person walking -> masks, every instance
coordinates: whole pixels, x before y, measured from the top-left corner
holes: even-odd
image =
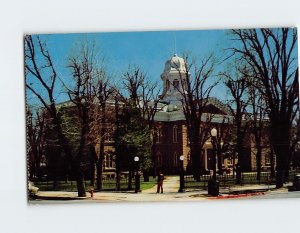
[[[163,193],[163,184],[164,176],[162,172],[159,172],[159,174],[157,180],[158,184],[157,185],[157,192],[158,194],[161,190],[161,193]]]

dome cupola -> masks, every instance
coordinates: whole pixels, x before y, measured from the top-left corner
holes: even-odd
[[[180,57],[177,56],[177,54],[174,54],[172,58],[165,63],[164,73],[167,74],[167,73],[171,73],[186,72],[186,68],[184,59]]]
[[[163,88],[164,86],[163,93],[163,99],[168,102],[175,104],[180,104],[182,98],[182,94],[184,90],[186,87],[186,79],[189,74],[186,70],[186,64],[184,59],[174,54],[170,59],[166,61],[163,73],[161,74],[161,78],[163,82]]]

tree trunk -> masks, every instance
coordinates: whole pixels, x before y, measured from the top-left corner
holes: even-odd
[[[260,181],[261,179],[261,163],[262,149],[260,145],[257,145],[257,153],[256,158],[257,174],[257,180]]]
[[[98,191],[102,191],[103,189],[103,170],[104,156],[99,156],[99,158],[97,164],[97,189]]]
[[[77,178],[77,185],[78,197],[86,197],[86,192],[85,187],[84,176],[83,172],[81,168],[78,169],[81,171],[78,171]]]
[[[117,171],[116,174],[116,191],[121,191],[121,175],[119,171]]]
[[[156,138],[154,135],[153,139],[152,148],[151,146],[152,160],[153,164],[152,173],[153,178],[156,178],[157,169],[157,165],[156,150],[156,146],[155,142]]]
[[[240,185],[242,181],[242,175],[244,159],[243,152],[244,152],[243,147],[243,136],[242,127],[240,123],[239,126],[237,128],[237,148],[238,160],[236,170],[236,184],[238,184]]]
[[[103,188],[103,172],[104,154],[105,153],[104,149],[105,137],[104,139],[105,134],[105,130],[106,112],[106,107],[105,103],[101,103],[101,109],[102,113],[101,117],[101,121],[100,136],[99,134],[100,139],[99,158],[97,166],[97,188],[100,192]]]
[[[91,177],[90,184],[93,188],[95,185],[95,176],[96,168],[95,168],[97,161],[97,154],[95,148],[95,146],[91,145],[89,147],[90,164],[90,175]]]
[[[121,164],[120,157],[118,156],[116,156],[115,164],[116,168],[116,191],[121,191]]]
[[[242,155],[243,157],[242,152],[242,148],[241,148],[239,149],[238,150],[238,161],[236,167],[236,184],[241,185],[242,179]]]
[[[193,145],[191,145],[191,149],[192,165],[192,170],[193,176],[196,181],[198,181],[200,180],[201,170],[201,160],[200,162],[201,149],[199,143],[193,143]]]
[[[223,163],[223,158],[221,152],[221,148],[219,144],[217,147],[217,151],[218,167],[218,174],[221,175],[223,174],[223,165],[222,167]]]
[[[129,170],[128,184],[128,188],[126,189],[131,190],[132,190],[132,170]]]
[[[95,185],[95,169],[96,171],[95,167],[95,163],[93,161],[91,164],[91,169],[90,174],[91,178],[90,182],[90,186],[94,187]]]
[[[144,182],[149,182],[149,172],[148,171],[144,171],[143,174]]]
[[[290,130],[288,122],[276,121],[272,122],[271,129],[271,135],[272,143],[276,157],[276,188],[280,188],[283,187],[285,171],[289,168],[290,143]]]
[[[270,158],[270,167],[271,171],[270,172],[270,176],[271,178],[275,178],[275,160],[273,148],[271,145]]]

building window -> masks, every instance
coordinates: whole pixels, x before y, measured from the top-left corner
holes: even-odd
[[[177,153],[176,151],[174,154],[174,159],[173,157],[174,161],[174,166],[176,166],[174,167],[179,166],[179,157],[180,157]]]
[[[176,143],[178,142],[178,128],[179,127],[175,126],[173,128],[173,142]]]
[[[114,162],[113,155],[109,153],[106,153],[105,156],[105,167],[111,168],[114,167]]]
[[[179,87],[179,82],[176,78],[173,82],[174,89],[178,89]]]
[[[192,158],[189,150],[187,157],[187,161],[190,166],[192,163]]]
[[[169,91],[170,89],[170,81],[168,79],[166,82],[166,91]]]
[[[157,130],[157,143],[161,143],[162,141],[162,130],[160,126]]]
[[[227,158],[227,163],[228,165],[232,165],[232,158]]]
[[[265,163],[266,165],[270,165],[271,163],[271,158],[270,160],[271,155],[269,154],[265,154]]]

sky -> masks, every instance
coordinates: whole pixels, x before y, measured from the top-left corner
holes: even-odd
[[[217,57],[222,57],[224,54],[224,49],[228,48],[230,41],[227,30],[199,30],[197,31],[164,31],[142,32],[124,32],[102,33],[62,34],[48,34],[40,35],[41,40],[46,42],[55,67],[61,79],[67,79],[70,75],[70,71],[67,67],[68,58],[76,46],[81,41],[94,41],[99,49],[103,58],[104,56],[105,65],[109,71],[118,77],[122,77],[122,73],[126,72],[130,65],[138,65],[146,73],[148,77],[154,81],[160,81],[160,76],[163,71],[165,62],[172,57],[175,53],[181,56],[188,53],[190,58],[195,58],[197,62],[213,53]],[[211,94],[221,99],[226,99],[225,89],[221,85],[212,92]],[[55,96],[57,102],[62,102],[68,99],[67,95],[58,87]],[[28,93],[28,101],[34,103],[37,99],[30,93]],[[218,64],[215,71],[222,70],[226,64]]]

